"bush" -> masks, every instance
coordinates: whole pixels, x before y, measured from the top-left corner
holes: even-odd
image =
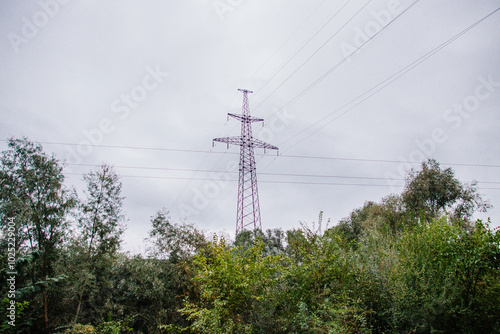
[[[91,325],[76,324],[70,328],[66,329],[64,332],[64,334],[97,334],[97,333],[93,326]]]

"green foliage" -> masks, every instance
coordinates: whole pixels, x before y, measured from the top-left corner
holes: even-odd
[[[130,328],[122,321],[106,321],[99,325],[97,328],[91,325],[76,324],[65,330],[62,334],[115,334],[130,333],[134,330]]]
[[[70,328],[66,329],[63,333],[66,334],[97,334],[97,333],[94,327],[91,325],[76,324]]]
[[[490,222],[472,221],[473,213],[491,207],[478,194],[474,184],[464,185],[456,179],[451,169],[443,170],[431,159],[409,174],[403,194],[386,196],[379,203],[367,202],[333,227],[323,226],[323,214],[312,224],[301,223],[301,229],[288,230],[244,231],[236,236],[234,245],[217,236],[209,243],[201,231],[188,222],[173,222],[164,209],[152,217],[147,246],[147,257],[120,252],[120,246],[125,218],[122,213],[121,183],[112,168],[105,165],[85,175],[86,191],[80,200],[64,187],[62,169],[56,159],[43,153],[41,146],[24,139],[9,141],[9,148],[0,158],[0,215],[3,227],[7,217],[13,217],[16,224],[15,267],[16,273],[16,327],[8,326],[5,316],[10,300],[0,300],[0,308],[4,317],[0,325],[2,333],[249,333],[500,333],[500,231],[490,229]],[[0,242],[0,281],[7,278],[7,241],[3,233]],[[6,296],[6,285],[0,285],[0,292]]]
[[[237,234],[235,239],[234,246],[239,248],[242,253],[243,253],[254,246],[255,242],[259,241],[264,244],[264,255],[276,255],[283,254],[285,249],[285,240],[286,236],[282,229],[268,229],[265,233],[260,230],[261,229],[257,229],[252,231],[248,230],[244,230]]]
[[[313,231],[306,228],[304,233],[296,232],[289,234],[289,251],[296,260],[289,264],[283,276],[283,283],[280,295],[279,314],[278,321],[284,332],[303,333],[370,333],[367,324],[367,311],[363,309],[362,297],[358,292],[362,286],[361,271],[359,267],[355,265],[356,255],[353,251],[342,246],[346,243],[334,229],[330,229],[321,234],[321,230]]]
[[[0,332],[8,334],[9,333],[18,333],[29,328],[30,323],[26,321],[24,317],[25,313],[29,306],[29,302],[25,301],[21,302],[15,301],[15,317],[8,317],[13,315],[9,309],[8,309],[11,305],[11,301],[7,298],[3,298],[0,302],[0,307],[3,321],[0,325]]]
[[[353,245],[357,244],[356,243],[362,235],[363,231],[365,231],[369,228],[369,224],[376,222],[377,216],[377,210],[379,206],[373,202],[366,202],[362,208],[358,208],[351,212],[350,217],[342,219],[336,227],[336,230],[342,235],[345,240]]]
[[[71,320],[75,323],[82,319],[87,321],[100,316],[107,312],[109,303],[112,298],[112,274],[111,270],[116,260],[124,227],[123,226],[124,217],[121,212],[122,208],[121,183],[113,168],[107,165],[102,165],[95,170],[84,175],[83,179],[86,184],[85,198],[80,200],[78,204],[77,220],[78,236],[72,240],[67,249],[71,262],[66,264],[63,259],[61,265],[69,268],[69,273],[73,278],[72,283],[66,286],[72,297],[69,301],[74,306],[74,314]]]
[[[41,256],[38,265],[33,268],[32,276],[38,279],[54,274],[52,265],[57,257],[57,248],[62,243],[67,225],[64,218],[69,209],[74,205],[74,198],[63,186],[64,177],[62,173],[62,169],[54,157],[50,157],[43,152],[41,145],[36,145],[25,139],[9,139],[9,150],[2,152],[0,159],[0,216],[3,225],[9,216],[15,218],[17,235],[16,242],[16,249],[28,249],[32,251],[38,250]]]
[[[130,319],[126,319],[123,321],[106,321],[99,325],[97,329],[97,333],[100,334],[116,334],[129,333],[134,332],[132,328],[128,327],[127,323],[128,323]]]
[[[494,283],[500,276],[498,261],[500,254],[499,244],[500,240],[500,233],[494,233],[480,221],[475,222],[472,232],[468,232],[442,219],[417,226],[414,231],[405,233],[397,243],[399,254],[392,283],[394,288],[392,292],[392,311],[395,329],[413,327],[421,331],[438,331],[447,333],[466,332],[484,328],[485,332],[493,330],[497,325],[500,307],[491,305],[485,306],[482,302],[490,298],[498,299],[498,285]]]
[[[123,232],[123,224],[124,216],[121,214],[123,197],[121,197],[121,189],[122,185],[112,167],[105,165],[101,165],[96,171],[92,171],[84,175],[83,179],[86,184],[87,189],[85,193],[86,198],[80,202],[80,210],[81,214],[78,218],[78,223],[82,239],[85,244],[90,261],[99,255],[114,253],[119,249],[120,242],[120,238]]]
[[[114,296],[113,301],[115,312],[119,314],[128,314],[131,318],[129,325],[137,331],[152,333],[159,332],[159,327],[166,324],[189,325],[177,310],[182,307],[182,297],[191,291],[190,274],[186,272],[187,268],[186,264],[174,264],[167,260],[153,259],[145,259],[139,256],[131,258],[122,257],[119,264],[115,270],[113,285]]]
[[[56,256],[57,248],[63,240],[67,226],[64,218],[69,209],[75,204],[73,195],[64,188],[63,183],[64,178],[61,167],[55,157],[51,157],[44,153],[41,146],[24,139],[10,139],[8,144],[9,150],[2,152],[0,159],[0,216],[3,225],[9,217],[15,217],[17,236],[17,246],[22,248],[27,247],[32,251],[39,250],[43,259],[40,275],[52,274],[51,264]]]
[[[279,283],[281,268],[285,259],[281,256],[263,256],[264,250],[263,242],[256,243],[241,255],[238,248],[227,248],[224,239],[218,240],[215,236],[213,242],[209,243],[206,251],[195,256],[193,263],[196,269],[197,275],[194,279],[199,291],[199,299],[187,298],[182,313],[188,315],[188,319],[192,320],[191,330],[195,332],[208,333],[244,333],[265,332],[268,322],[272,320],[274,311],[272,303],[272,289]]]
[[[185,222],[181,224],[171,222],[168,216],[168,212],[161,210],[152,218],[152,228],[149,232],[149,238],[145,239],[152,245],[149,248],[149,254],[155,258],[168,259],[173,262],[176,262],[190,258],[206,245],[206,241],[203,233],[190,224]]]
[[[39,144],[35,144],[25,139],[10,139],[8,145],[9,149],[1,153],[0,161],[0,215],[2,226],[7,222],[7,218],[12,217],[15,223],[16,239],[15,248],[17,257],[23,257],[29,254],[36,254],[24,269],[22,275],[18,275],[16,281],[16,288],[32,293],[29,300],[31,306],[27,312],[27,318],[37,321],[36,325],[44,329],[40,331],[47,331],[49,326],[49,296],[51,288],[50,284],[58,280],[57,276],[55,265],[59,257],[59,251],[63,246],[64,241],[67,237],[68,223],[66,219],[68,213],[75,206],[75,195],[64,187],[62,169],[55,157],[46,155]],[[43,317],[36,317],[34,311],[43,309]],[[0,244],[5,252],[7,245],[7,240],[3,239]]]
[[[468,186],[461,184],[459,180],[455,178],[453,170],[449,168],[442,170],[439,165],[435,160],[431,159],[422,163],[422,169],[418,171],[412,170],[408,175],[406,179],[406,185],[402,194],[402,198],[408,212],[416,216],[420,216],[427,219],[437,218],[445,211],[450,212],[451,216],[457,220],[467,220],[471,218],[474,212],[479,210],[484,212],[491,207],[488,203],[482,200],[475,187],[476,182]]]

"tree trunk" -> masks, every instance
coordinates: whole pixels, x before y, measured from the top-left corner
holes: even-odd
[[[76,324],[78,319],[81,308],[82,301],[83,297],[83,290],[82,293],[80,295],[77,308],[74,320],[73,321],[74,324]]]
[[[48,333],[49,333],[48,327],[49,329],[48,311],[48,305],[47,290],[46,292],[47,288],[45,285],[43,290],[44,306],[44,314],[45,332]]]

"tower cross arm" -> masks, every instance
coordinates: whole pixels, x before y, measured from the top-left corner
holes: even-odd
[[[234,137],[230,137],[214,138],[213,141],[215,142],[219,142],[226,143],[229,145],[245,146],[249,146],[250,143],[252,147],[257,148],[262,148],[267,149],[278,150],[278,147],[274,146],[270,144],[255,138],[251,138],[251,141],[244,141],[241,136],[238,136]]]
[[[252,141],[253,147],[260,148],[276,150],[280,149],[279,148],[270,144],[255,138],[252,138]]]
[[[241,137],[240,136],[236,136],[234,137],[230,137],[214,138],[213,141],[217,142],[221,142],[233,145],[236,145],[241,146],[243,143],[243,141]]]
[[[251,116],[248,116],[236,114],[228,113],[228,115],[232,117],[241,121],[252,122],[263,122],[264,120],[264,119]]]

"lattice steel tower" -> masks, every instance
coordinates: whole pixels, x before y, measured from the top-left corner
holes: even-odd
[[[239,89],[243,94],[243,100],[242,115],[233,114],[229,113],[228,115],[241,121],[241,136],[233,137],[215,138],[213,141],[236,145],[240,146],[239,178],[238,189],[237,217],[236,226],[236,233],[239,233],[249,226],[253,225],[253,229],[261,229],[261,220],[256,171],[256,164],[254,154],[254,148],[258,148],[278,150],[279,148],[252,137],[252,122],[263,122],[263,119],[250,116],[250,111],[248,99],[248,93],[254,93],[251,91]]]

